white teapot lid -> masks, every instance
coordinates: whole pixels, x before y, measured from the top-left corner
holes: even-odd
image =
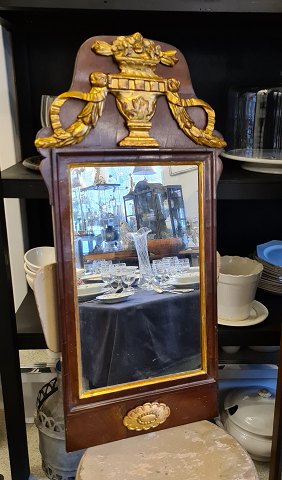
[[[254,386],[232,390],[226,397],[224,403],[224,409],[227,413],[230,420],[243,429],[251,433],[271,437],[272,435],[275,400],[275,394],[271,389],[259,386]]]

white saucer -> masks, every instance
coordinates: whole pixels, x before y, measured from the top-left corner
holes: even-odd
[[[255,325],[264,321],[267,317],[269,313],[267,308],[261,303],[255,300],[254,300],[252,304],[252,308],[250,314],[248,318],[244,320],[230,320],[222,319],[218,318],[218,324],[222,325],[231,326],[237,326],[241,327]]]

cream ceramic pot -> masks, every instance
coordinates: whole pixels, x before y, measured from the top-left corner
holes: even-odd
[[[227,396],[224,402],[224,408],[221,414],[221,420],[225,430],[233,436],[248,452],[254,460],[263,461],[269,461],[271,453],[273,423],[275,399],[275,395],[271,390],[264,387],[251,387],[232,390]]]
[[[248,318],[250,314],[253,300],[255,299],[256,292],[263,268],[261,264],[255,260],[250,259],[246,257],[232,256],[224,256],[220,258],[220,270],[217,290],[218,304],[218,316],[220,319],[233,320],[244,320]]]

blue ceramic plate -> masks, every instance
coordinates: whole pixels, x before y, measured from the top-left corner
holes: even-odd
[[[261,259],[273,265],[277,266],[282,267],[282,241],[277,240],[273,240],[264,244],[258,245],[257,248],[257,256]]]

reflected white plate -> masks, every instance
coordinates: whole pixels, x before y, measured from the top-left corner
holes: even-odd
[[[101,295],[96,297],[96,300],[102,303],[116,303],[121,302],[125,300],[131,296],[134,295],[134,292],[130,293],[124,292],[120,292],[122,293],[112,293]]]
[[[255,300],[254,300],[252,304],[252,308],[250,314],[248,318],[244,320],[230,320],[222,319],[218,318],[218,324],[228,326],[236,326],[241,327],[254,325],[262,322],[267,318],[268,314],[269,313],[267,308],[261,303]]]
[[[170,284],[178,288],[189,286],[193,284],[198,284],[200,279],[200,276],[199,271],[195,271],[190,273],[186,273],[182,275],[176,276],[172,281],[171,279]]]
[[[103,283],[95,283],[93,284],[86,284],[78,285],[77,287],[78,297],[92,296],[98,294],[99,294],[105,291],[105,284]]]
[[[195,286],[199,285],[199,281],[191,281],[187,283],[179,283],[175,282],[170,284],[175,287],[177,289],[187,288],[191,287],[198,288]]]
[[[97,282],[101,280],[101,275],[99,274],[86,274],[81,276],[81,280],[83,280],[85,282]]]

